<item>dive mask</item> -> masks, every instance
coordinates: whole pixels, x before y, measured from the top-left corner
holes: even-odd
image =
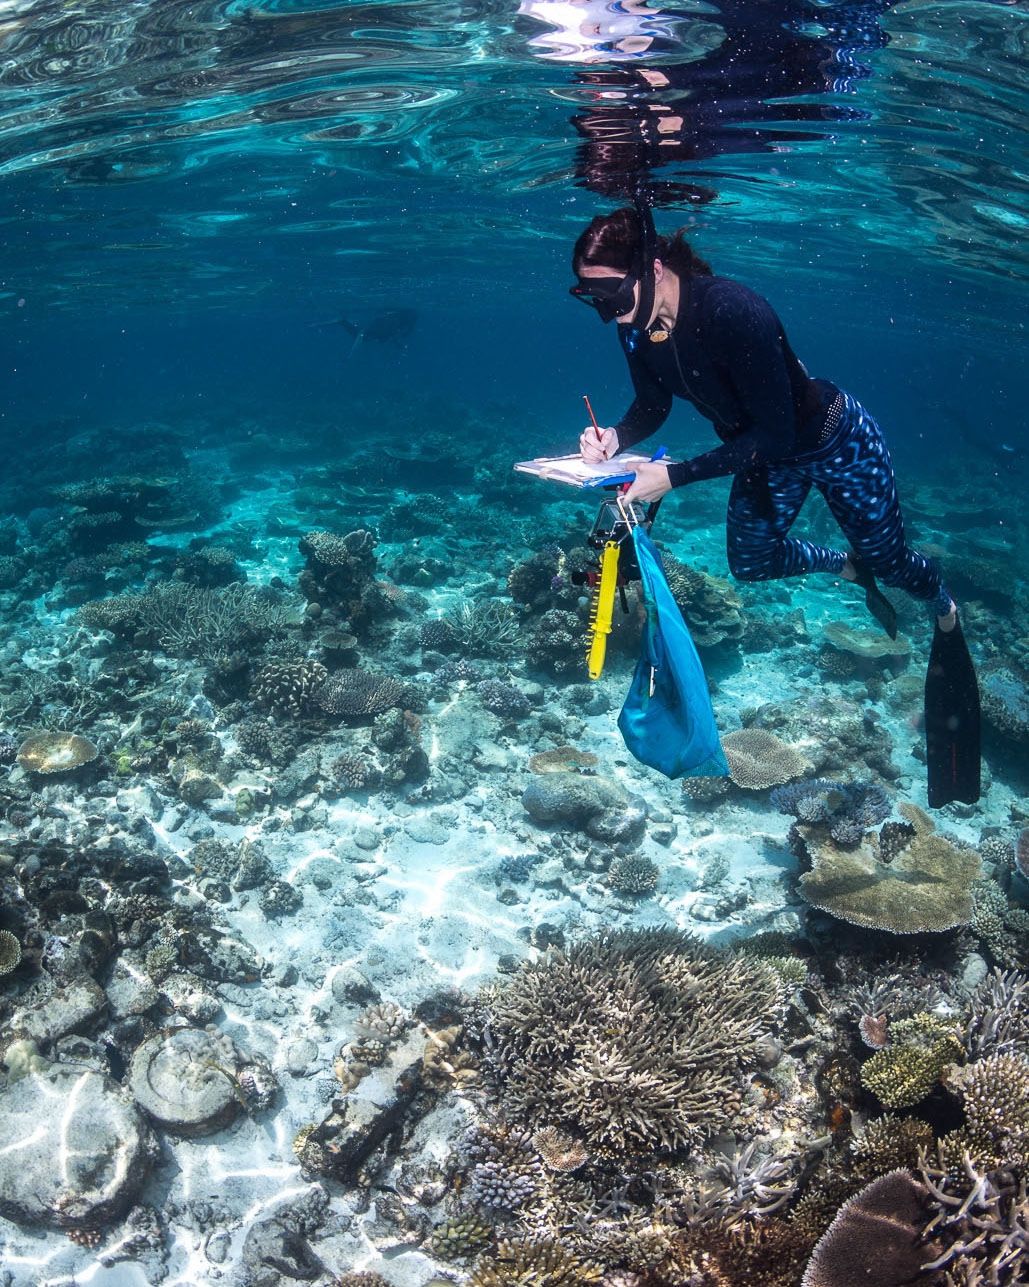
[[[639,278],[633,271],[622,277],[579,278],[576,284],[569,289],[573,297],[594,308],[600,316],[603,322],[607,323],[632,311],[635,306],[635,287]]]

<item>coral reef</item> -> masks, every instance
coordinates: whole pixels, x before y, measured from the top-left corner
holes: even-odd
[[[347,630],[357,635],[366,635],[376,621],[392,612],[399,596],[395,599],[387,583],[376,581],[377,558],[375,551],[378,541],[374,533],[366,529],[356,529],[343,534],[317,530],[308,533],[299,541],[299,550],[305,555],[306,563],[298,578],[298,589],[308,603],[307,614],[320,618],[323,613],[331,614],[332,624],[338,626],[345,621]]]
[[[98,747],[90,740],[80,735],[65,731],[55,731],[30,736],[23,741],[17,750],[17,763],[27,771],[44,775],[55,775],[69,772],[95,760],[99,753]]]
[[[802,774],[807,766],[806,760],[795,750],[775,735],[763,729],[745,728],[724,735],[721,740],[732,781],[738,786],[751,790],[757,790],[786,783]]]
[[[712,576],[677,560],[666,551],[662,551],[662,562],[669,587],[689,627],[691,635],[698,648],[712,648],[727,641],[734,643],[741,639],[747,629],[742,599],[727,580]]]
[[[891,759],[892,741],[889,732],[876,718],[874,710],[836,693],[831,697],[823,691],[789,701],[765,704],[743,721],[748,728],[761,728],[775,733],[788,744],[801,747],[811,763],[811,771],[819,776],[848,778],[858,774],[862,763],[867,770],[888,781],[895,781],[900,771]]]
[[[409,699],[405,685],[393,676],[373,673],[355,669],[341,669],[330,676],[313,694],[313,700],[327,713],[345,718],[359,718],[375,715],[408,703]]]
[[[520,1284],[535,1287],[577,1287],[581,1284],[600,1283],[602,1271],[598,1265],[574,1253],[555,1240],[522,1238],[501,1241],[493,1254],[480,1259],[473,1268],[469,1281],[470,1287],[515,1287]]]
[[[591,1153],[619,1154],[672,1152],[692,1148],[733,1120],[741,1105],[740,1071],[752,1057],[754,1039],[775,1023],[784,992],[774,971],[761,962],[740,957],[723,957],[672,931],[631,929],[583,940],[536,963],[524,963],[510,983],[481,1003],[496,1046],[483,1057],[511,1117],[538,1127],[554,1127],[583,1142]]]
[[[790,832],[792,848],[806,868],[799,880],[800,893],[810,904],[850,923],[896,934],[941,931],[971,922],[973,913],[970,886],[982,867],[976,851],[958,847],[936,833],[933,821],[913,804],[901,804],[898,808],[916,832],[904,849],[887,863],[882,860],[878,836],[865,837],[859,846],[842,847],[829,836],[824,825],[795,823]]]
[[[946,1065],[964,1056],[964,1048],[952,1023],[937,1015],[923,1013],[889,1024],[889,1045],[872,1055],[861,1068],[861,1080],[865,1087],[873,1092],[886,1107],[893,1109],[909,1107],[924,1099],[939,1081]]]
[[[769,796],[770,803],[781,813],[789,814],[806,823],[815,823],[827,826],[832,839],[842,845],[857,845],[869,828],[885,820],[891,812],[892,803],[884,790],[876,784],[846,783],[823,779],[816,779],[778,787]],[[903,846],[894,845],[896,853]]]

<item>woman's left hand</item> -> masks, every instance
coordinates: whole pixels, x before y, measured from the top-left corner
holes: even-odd
[[[671,490],[667,466],[657,462],[646,462],[635,465],[635,478],[622,499],[626,501],[654,502],[659,500]]]

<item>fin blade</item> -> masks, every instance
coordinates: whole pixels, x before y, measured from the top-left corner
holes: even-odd
[[[895,640],[898,632],[898,622],[896,610],[890,601],[877,586],[873,580],[871,585],[866,588],[865,600],[866,606],[872,615],[880,624],[891,640]]]
[[[981,757],[980,698],[977,677],[959,622],[950,633],[935,628],[925,687],[925,727],[929,806],[936,809],[955,801],[974,805],[979,800],[981,792]]]

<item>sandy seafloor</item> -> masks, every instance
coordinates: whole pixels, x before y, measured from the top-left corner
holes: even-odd
[[[236,1282],[244,1237],[253,1223],[310,1189],[291,1150],[297,1131],[325,1114],[334,1056],[348,1039],[360,1007],[337,999],[333,978],[357,969],[381,996],[409,1010],[441,986],[472,990],[495,977],[501,957],[525,955],[530,931],[544,923],[569,935],[603,926],[670,925],[721,943],[762,930],[797,931],[806,911],[788,884],[796,863],[785,844],[790,819],[770,809],[766,792],[735,791],[710,805],[692,804],[674,782],[633,761],[614,724],[632,670],[628,657],[612,657],[587,714],[576,705],[583,681],[551,680],[512,656],[508,678],[531,693],[532,714],[507,725],[461,694],[430,706],[422,717],[422,742],[433,759],[452,756],[470,769],[475,786],[457,799],[424,802],[377,794],[277,803],[244,826],[227,820],[223,801],[192,808],[136,777],[118,794],[118,809],[147,819],[157,854],[169,860],[182,904],[200,898],[191,868],[175,859],[204,837],[258,838],[277,875],[301,891],[304,903],[292,914],[270,919],[258,907],[257,891],[238,893],[215,910],[217,924],[246,943],[268,964],[263,978],[247,987],[218,986],[221,1008],[214,1025],[247,1051],[269,1059],[281,1088],[272,1108],[199,1140],[161,1138],[161,1157],[140,1199],[160,1210],[168,1233],[164,1251],[119,1261],[117,1227],[93,1250],[76,1247],[60,1232],[32,1231],[0,1220],[0,1283],[5,1287],[134,1287],[138,1285]],[[595,872],[566,866],[521,805],[530,754],[563,743],[598,755],[598,773],[617,780],[646,802],[649,834],[638,850],[661,867],[654,895],[638,900],[615,895]],[[331,1213],[313,1243],[327,1271],[374,1268],[399,1287],[460,1280],[462,1270],[433,1261],[345,1193],[327,1182]],[[769,651],[717,667],[715,706],[722,732],[738,727],[740,710],[826,692],[821,672]],[[296,538],[309,524],[289,518],[291,477],[269,474],[261,491],[243,494],[210,533],[212,537],[259,513],[276,515],[279,532],[260,540],[259,557],[242,562],[253,584],[279,575],[290,584],[302,564]],[[889,687],[873,713],[893,743],[897,796],[925,807],[924,767],[912,753],[919,743],[918,690],[929,629],[917,627],[905,699]],[[831,618],[874,630],[854,590],[814,577],[785,589],[737,586],[748,611],[775,613],[801,607],[815,648],[821,623]],[[676,537],[676,519],[654,529],[679,556],[721,574],[723,532],[714,496],[708,522]],[[948,833],[975,844],[985,825],[1007,823],[1014,790],[996,780],[978,809],[951,808],[937,818]],[[44,669],[55,663],[78,630],[73,609],[50,610],[39,600],[37,647],[22,651],[21,663]],[[446,1096],[417,1126],[412,1147],[441,1161],[466,1112],[460,1092]],[[544,855],[527,883],[501,882],[495,871],[500,856],[532,850]],[[436,612],[448,608],[465,588],[452,581],[422,591]],[[261,786],[275,770],[252,769],[230,784]],[[553,508],[578,506],[578,500],[553,487],[544,499]],[[832,687],[844,695],[864,687],[855,679]],[[376,553],[388,569],[392,547],[383,542]],[[495,594],[505,596],[504,568],[497,568]],[[162,545],[205,535],[159,536]],[[478,590],[495,574],[484,567]],[[905,611],[903,626],[920,619]]]

